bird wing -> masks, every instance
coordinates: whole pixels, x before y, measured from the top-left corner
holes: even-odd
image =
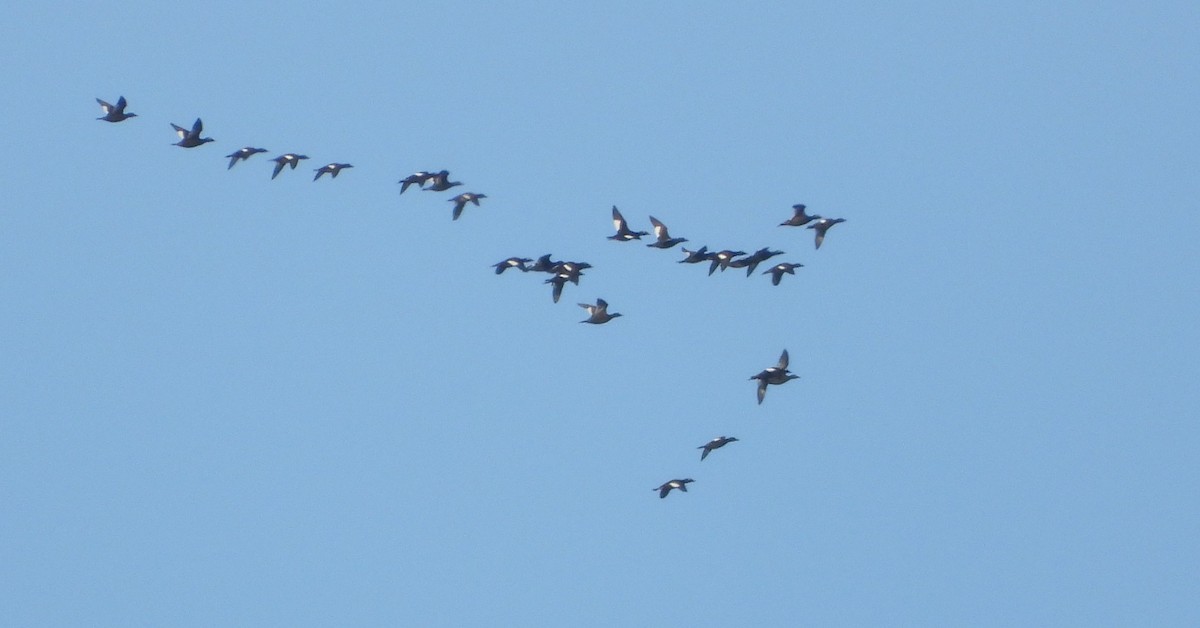
[[[197,118],[195,121],[191,130],[191,135],[198,138],[202,132],[203,126],[201,119]]]
[[[653,230],[655,235],[658,240],[663,241],[667,240],[670,238],[667,226],[651,215],[649,218],[653,226]]]
[[[278,158],[275,161],[276,165],[271,178],[274,179],[282,170],[287,162],[288,161]]]
[[[115,108],[111,104],[98,98],[96,99],[105,115],[107,115]]]
[[[188,133],[188,130],[181,127],[171,122],[171,125],[181,140],[187,137]]]
[[[788,367],[789,363],[789,356],[786,348],[782,353],[780,359],[778,363],[777,368],[781,370],[786,371]]]
[[[116,109],[119,111],[123,111],[127,104],[127,102],[124,96],[120,96],[116,104]]]
[[[760,406],[765,397],[767,386],[767,380],[764,378],[760,380],[757,389],[757,401]]]
[[[614,227],[619,233],[627,229],[626,222],[616,206],[614,205],[612,209],[612,216]]]

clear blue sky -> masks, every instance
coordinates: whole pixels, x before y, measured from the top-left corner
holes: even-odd
[[[196,9],[136,0],[113,3],[17,3],[0,26],[0,83],[6,86],[0,224],[0,624],[15,626],[575,625],[579,626],[1108,625],[1200,625],[1199,254],[1200,10],[1195,3],[826,3],[610,2],[556,9],[549,3],[351,4],[213,2]],[[642,230],[652,213],[696,246],[781,249],[806,266],[774,288],[767,277],[676,264],[682,253],[608,241],[612,204]],[[497,260],[546,253],[595,265],[556,305],[540,275],[491,274]],[[447,193],[399,192],[398,179],[416,170],[443,168],[488,199],[452,223]],[[777,227],[795,203],[845,219],[815,252],[810,230]],[[773,389],[758,407],[750,378],[786,348],[801,379]],[[170,128],[201,116],[214,143],[181,150]],[[603,326],[582,325],[579,303],[603,297],[625,316]],[[102,123],[94,99],[125,95],[138,118]],[[269,158],[290,150],[312,158],[271,182]],[[651,488],[673,477],[694,477],[690,491],[660,500]],[[246,144],[271,150],[227,171],[225,155]],[[355,165],[335,180],[311,181],[313,169],[334,160]],[[722,433],[742,439],[700,461],[697,446]]]

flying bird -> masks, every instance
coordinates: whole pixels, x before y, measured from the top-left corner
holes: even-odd
[[[423,171],[419,171],[399,181],[402,186],[400,193],[403,194],[411,185],[416,184],[419,188],[423,188],[428,181],[435,177],[434,173]]]
[[[612,211],[612,218],[614,226],[616,230],[616,234],[612,236],[608,236],[607,239],[618,241],[627,241],[635,239],[639,239],[644,235],[648,235],[648,232],[642,231],[634,231],[630,230],[624,218],[614,204]]]
[[[554,303],[558,302],[561,296],[563,288],[566,282],[570,280],[568,276],[560,274],[555,274],[554,276],[544,282],[545,283],[549,283],[553,285],[552,298]]]
[[[710,268],[708,273],[710,276],[719,268],[723,271],[729,266],[734,257],[746,254],[742,251],[723,250],[718,252],[711,254],[710,261],[711,259]]]
[[[197,117],[190,131],[172,123],[171,125],[180,138],[174,145],[186,148],[190,148],[199,146],[205,143],[215,141],[211,138],[204,138],[200,137],[203,130],[203,125],[201,119]]]
[[[259,153],[267,152],[267,149],[247,146],[240,149],[229,155],[225,156],[230,159],[227,169],[231,169],[240,160],[247,160],[252,156]]]
[[[554,273],[554,267],[555,268],[564,262],[558,261],[552,261],[551,254],[545,254],[538,258],[532,265],[527,268],[531,271]]]
[[[819,218],[806,228],[815,230],[815,248],[819,249],[824,239],[826,232],[833,226],[846,220],[842,218]]]
[[[479,200],[488,197],[484,194],[471,193],[469,192],[460,194],[447,201],[455,203],[452,215],[452,220],[457,220],[460,216],[465,206],[469,202],[477,206],[480,205]]]
[[[122,121],[129,118],[138,116],[134,113],[126,113],[125,110],[127,103],[124,96],[120,96],[115,106],[103,100],[96,98],[104,114],[104,115],[96,119],[114,123]]]
[[[715,254],[708,252],[706,245],[697,250],[689,250],[685,248],[680,248],[685,254],[685,259],[680,260],[676,263],[686,263],[693,264],[711,260]]]
[[[794,213],[792,217],[782,223],[778,226],[802,226],[810,222],[822,218],[818,215],[809,215],[805,213],[806,205],[802,204],[793,205]]]
[[[750,378],[752,380],[759,380],[757,391],[757,399],[760,406],[763,401],[769,384],[780,385],[785,383],[793,379],[800,377],[788,371],[789,357],[786,348],[783,352],[777,365],[766,369],[755,375]]]
[[[577,304],[589,312],[589,317],[580,323],[603,324],[623,314],[618,313],[607,313],[608,303],[603,299],[598,299],[595,305],[583,303]]]
[[[345,163],[331,163],[314,170],[316,173],[313,180],[315,181],[325,174],[330,174],[332,178],[336,178],[342,169],[353,168],[353,165]]]
[[[276,163],[271,179],[275,179],[285,166],[289,166],[294,170],[298,165],[301,160],[309,159],[306,155],[287,153],[277,157],[272,160]]]
[[[722,447],[731,442],[734,442],[740,440],[734,437],[719,436],[700,446],[698,448],[703,450],[701,456],[701,460],[703,461],[711,451]]]
[[[777,255],[783,254],[783,251],[771,251],[768,247],[764,247],[751,254],[744,258],[730,261],[729,266],[737,268],[745,267],[747,270],[746,276],[749,277],[756,268],[759,263]]]
[[[651,490],[659,492],[660,499],[666,497],[672,489],[677,489],[683,492],[687,492],[686,484],[693,482],[695,481],[689,478],[685,479],[673,479]]]
[[[502,261],[492,265],[496,269],[494,273],[498,275],[511,268],[516,268],[523,272],[528,272],[530,269],[525,266],[525,264],[532,261],[530,258],[510,257]]]
[[[763,272],[762,274],[772,274],[772,284],[778,286],[784,273],[795,275],[794,269],[804,266],[803,264],[797,263],[789,263],[783,262]]]
[[[649,247],[664,249],[668,249],[687,240],[686,238],[671,238],[669,234],[667,226],[651,215],[650,220],[653,226],[653,230],[657,240],[653,243],[646,245]]]
[[[423,187],[423,191],[432,191],[439,192],[448,190],[456,186],[462,185],[462,183],[457,181],[449,181],[449,171],[443,170],[428,177],[430,182],[428,187]]]

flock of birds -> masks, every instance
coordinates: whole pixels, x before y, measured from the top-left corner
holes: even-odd
[[[593,267],[587,262],[553,260],[550,253],[537,258],[510,257],[493,265],[497,276],[513,268],[523,273],[538,272],[551,275],[543,282],[552,285],[552,299],[557,304],[567,283],[578,285],[584,270]],[[763,247],[752,253],[727,249],[711,252],[704,245],[695,250],[681,247],[685,257],[677,263],[696,264],[709,262],[708,275],[731,268],[745,268],[747,277],[751,276],[761,263],[785,252]],[[779,225],[812,229],[815,233],[815,248],[820,248],[829,229],[846,219],[807,214],[805,204],[792,206],[793,215]],[[401,195],[412,186],[424,191],[444,192],[463,184],[458,181],[451,181],[447,170],[417,172],[399,181]],[[788,351],[784,349],[777,364],[750,377],[751,381],[757,380],[757,403],[762,405],[769,385],[781,385],[800,377],[790,371]],[[171,124],[179,139],[174,145],[184,148],[195,148],[215,140],[203,136],[203,123],[198,117],[190,129]],[[612,207],[612,219],[615,231],[608,239],[620,242],[639,240],[650,232],[633,230],[617,207]],[[589,316],[580,323],[605,324],[623,314],[609,311],[608,301],[598,297],[595,303],[579,303]],[[655,241],[645,246],[668,250],[689,240],[672,236],[665,223],[650,215]],[[127,100],[121,95],[115,105],[97,98],[103,113],[99,120],[116,123],[138,115],[126,111]],[[485,194],[464,192],[447,200],[453,204],[452,220],[458,220],[467,204],[479,205]],[[274,179],[286,168],[294,169],[308,156],[295,153],[285,153],[272,159],[275,165],[270,179]],[[793,274],[804,264],[782,261],[760,274],[771,276],[772,284],[778,287],[784,274]],[[268,152],[263,148],[246,146],[224,157],[229,159],[227,170],[259,153]],[[713,451],[739,439],[735,437],[719,436],[698,447],[702,462]],[[671,479],[654,489],[663,499],[675,488],[685,493],[691,478]],[[327,173],[332,180],[345,169],[353,168],[352,164],[332,162],[315,170],[314,182]]]

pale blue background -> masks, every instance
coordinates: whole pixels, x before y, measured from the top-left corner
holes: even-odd
[[[1195,2],[758,4],[702,2],[508,3],[206,3],[191,7],[135,0],[114,3],[24,3],[6,8],[0,35],[5,102],[0,173],[0,626],[704,625],[1200,625],[1199,411],[1200,231],[1200,9]],[[781,249],[806,266],[781,284],[675,263],[683,254],[606,241],[613,203],[641,230],[652,213],[696,246]],[[538,275],[492,275],[494,261],[549,252],[596,265],[556,306]],[[399,192],[395,181],[417,169],[444,169],[490,199],[452,223],[447,193]],[[772,389],[760,408],[749,378],[787,347],[800,380]],[[776,227],[799,201],[818,213],[846,218],[814,252],[810,230]],[[216,143],[183,151],[168,126],[199,117]],[[126,96],[137,119],[103,123],[93,98]],[[577,325],[596,296],[626,316],[602,327]],[[313,158],[271,182],[269,158],[288,150]],[[650,488],[676,476],[696,478],[690,492],[659,500]],[[272,150],[228,171],[224,155],[248,143]],[[696,446],[721,433],[742,438],[700,463]],[[312,169],[334,160],[356,165],[337,179],[311,183]]]

